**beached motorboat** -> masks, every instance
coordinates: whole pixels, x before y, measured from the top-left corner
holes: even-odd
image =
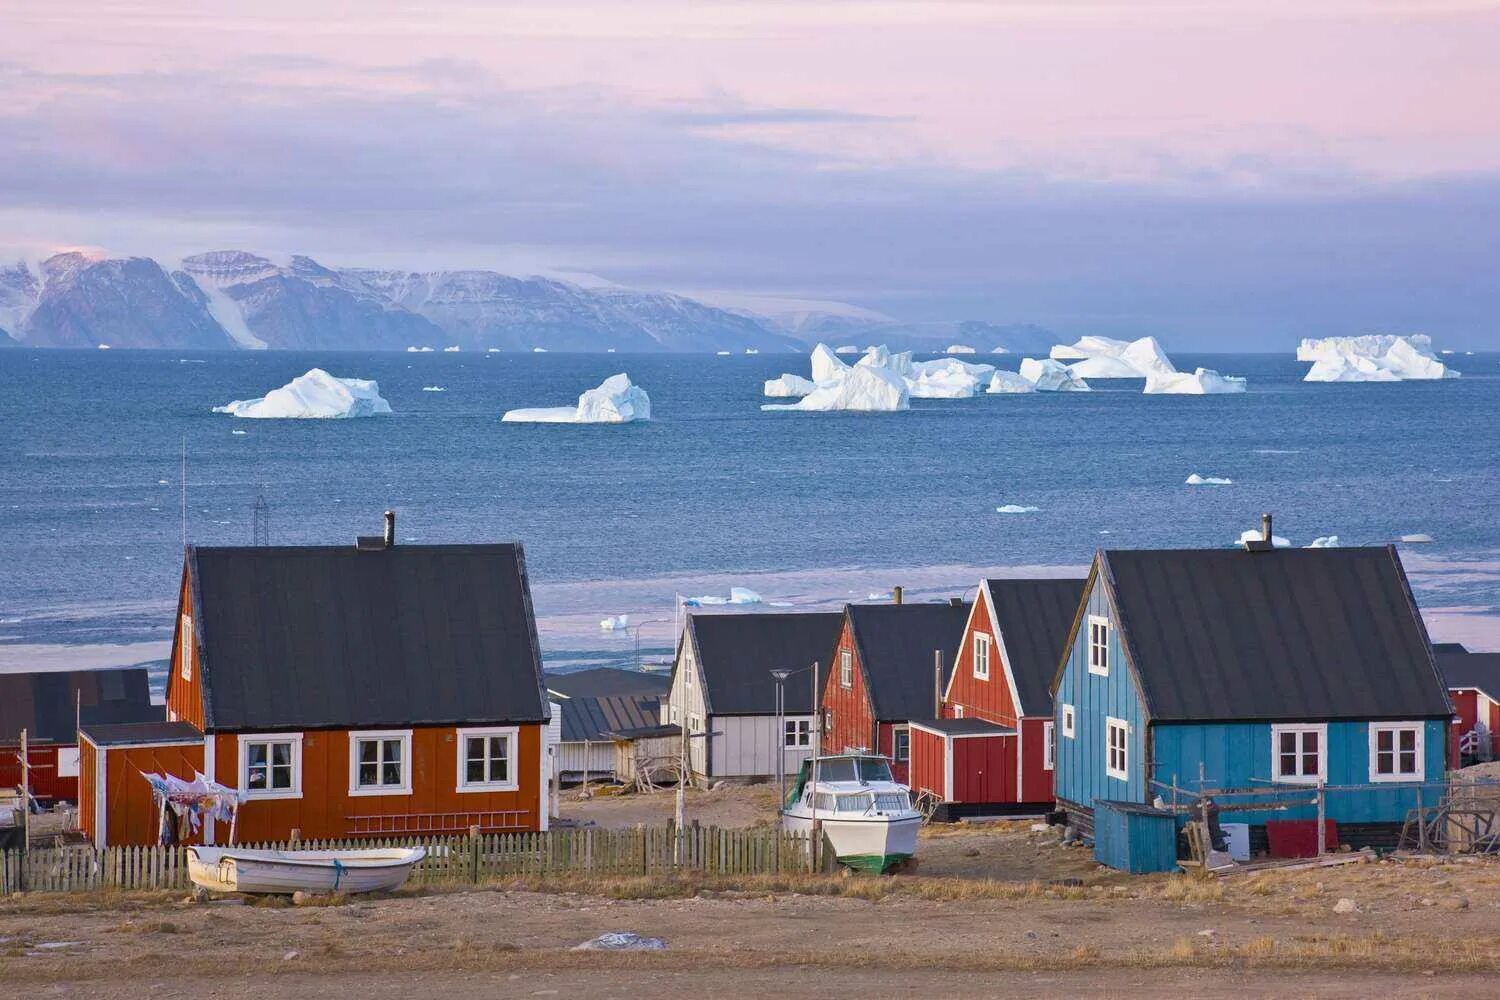
[[[394,890],[406,880],[413,866],[427,854],[424,848],[363,849],[327,851],[285,851],[244,849],[232,847],[191,846],[187,849],[189,876],[194,884],[207,891],[261,894],[293,893],[297,891],[316,893],[353,893]]]
[[[783,829],[789,832],[811,832],[815,820],[825,832],[840,864],[863,871],[881,874],[913,859],[923,815],[912,807],[909,788],[894,781],[887,758],[868,755],[840,755],[804,761],[781,813]]]

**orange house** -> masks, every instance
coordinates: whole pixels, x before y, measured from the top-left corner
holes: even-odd
[[[912,723],[912,787],[935,792],[940,802],[938,819],[1050,809],[1053,801],[1053,701],[1049,689],[1082,597],[1083,579],[998,579],[982,581],[958,649],[943,700],[943,719],[936,723]]]
[[[912,719],[932,719],[952,668],[953,654],[960,642],[970,606],[956,600],[939,604],[849,604],[821,698],[823,753],[834,754],[850,751],[870,752],[890,757],[896,781],[907,781]],[[940,680],[936,668],[939,655],[943,666]]]
[[[547,780],[551,772],[550,715],[521,544],[396,546],[390,514],[385,535],[344,547],[188,547],[181,586],[166,703],[173,742],[116,744],[130,734],[109,733],[84,751],[100,757],[82,823],[97,844],[152,841],[156,822],[148,786],[136,771],[165,770],[190,780],[193,768],[244,795],[234,836],[240,841],[337,838],[469,831],[526,831],[547,829]],[[228,832],[207,821],[200,835],[208,842],[223,842]],[[196,733],[191,754],[183,741]]]

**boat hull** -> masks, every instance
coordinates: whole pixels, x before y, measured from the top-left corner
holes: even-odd
[[[921,824],[920,815],[893,819],[880,816],[841,818],[819,818],[819,823],[835,853],[839,864],[870,873],[884,873],[915,856],[917,837]],[[783,828],[790,832],[810,833],[813,825],[812,817],[806,814],[787,812],[783,814]]]
[[[413,866],[425,856],[425,849],[325,851],[260,851],[225,848],[189,847],[188,852],[189,877],[195,885],[212,892],[234,892],[256,894],[287,894],[299,891],[314,893],[358,893],[394,890],[405,882]]]

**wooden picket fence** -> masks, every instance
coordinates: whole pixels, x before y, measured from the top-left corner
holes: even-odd
[[[427,856],[414,867],[407,885],[482,884],[499,878],[572,874],[645,875],[691,872],[750,875],[810,872],[812,866],[809,835],[779,831],[695,827],[641,827],[625,829],[572,828],[533,833],[397,838],[385,840],[306,840],[293,843],[241,844],[244,848],[324,850],[403,846],[427,848]],[[18,891],[173,890],[190,888],[185,847],[126,846],[97,849],[83,845],[0,852],[0,896]]]

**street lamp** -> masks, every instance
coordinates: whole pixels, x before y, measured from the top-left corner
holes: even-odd
[[[777,722],[776,727],[778,743],[777,781],[778,789],[778,811],[785,807],[785,746],[786,728],[784,690],[784,683],[793,671],[783,668],[770,670],[776,686],[775,709]]]
[[[635,670],[643,670],[640,653],[641,629],[646,625],[668,623],[672,620],[662,619],[651,619],[642,621],[632,624],[629,628],[633,635],[634,645],[634,654]]]

